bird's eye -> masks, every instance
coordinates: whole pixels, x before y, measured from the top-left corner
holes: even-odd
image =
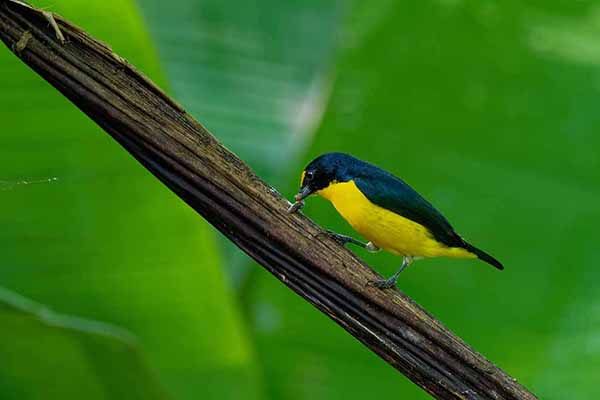
[[[305,179],[310,180],[313,178],[314,172],[312,171],[307,171],[305,175]]]

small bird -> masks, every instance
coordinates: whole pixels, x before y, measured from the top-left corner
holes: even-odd
[[[326,231],[342,244],[353,243],[373,252],[383,249],[393,254],[404,257],[401,266],[390,278],[373,282],[375,286],[385,289],[395,286],[400,273],[416,259],[434,257],[469,258],[478,258],[501,270],[503,266],[498,260],[468,243],[456,233],[445,217],[411,187],[399,178],[384,170],[344,153],[327,153],[318,157],[308,164],[302,173],[300,190],[295,197],[296,202],[287,211],[293,214],[304,205],[304,199],[313,194],[319,195],[330,201],[338,212],[356,231],[369,240],[367,244],[351,237],[330,231]]]

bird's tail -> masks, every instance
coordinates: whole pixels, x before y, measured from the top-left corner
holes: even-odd
[[[504,269],[503,265],[496,259],[490,255],[483,251],[473,246],[466,242],[464,242],[464,249],[476,255],[480,259],[500,270]]]

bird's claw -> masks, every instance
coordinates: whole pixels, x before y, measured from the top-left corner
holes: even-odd
[[[344,241],[341,239],[341,235],[340,235],[333,231],[328,229],[326,229],[319,233],[328,236],[337,241]]]
[[[323,234],[328,236],[332,239],[336,241],[338,243],[343,246],[349,243],[353,242],[353,238],[350,237],[345,235],[339,234],[333,231],[327,229],[319,233],[319,235]]]
[[[397,280],[393,279],[380,279],[382,280],[378,280],[370,281],[369,280],[368,285],[376,287],[380,289],[387,289],[391,288],[395,286],[397,282]]]
[[[338,234],[332,231],[326,229],[322,229],[312,236],[313,238],[328,237],[343,245],[344,244],[345,244],[343,240],[338,236]]]

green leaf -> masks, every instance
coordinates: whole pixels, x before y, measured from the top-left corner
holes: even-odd
[[[207,0],[200,2],[188,0],[174,2],[165,8],[162,0],[139,0],[158,48],[174,93],[186,108],[216,134],[219,139],[248,162],[262,175],[270,179],[279,178],[290,170],[291,163],[304,148],[305,142],[322,113],[322,104],[328,94],[327,76],[339,20],[339,6],[337,1],[310,0],[299,2],[284,2],[273,0],[223,2],[219,0]]]
[[[137,336],[149,362],[170,394],[177,398],[255,398],[261,395],[252,352],[232,296],[226,284],[213,231],[202,219],[165,188],[111,139],[71,104],[6,50],[0,50],[0,120],[3,126],[0,141],[0,180],[11,182],[57,177],[51,184],[4,186],[0,196],[0,241],[1,245],[0,284],[65,313],[103,321],[125,327]],[[96,1],[60,0],[52,8],[108,43],[117,51],[160,83],[164,81],[154,49],[133,1]]]
[[[526,7],[519,3],[442,1],[400,2],[382,0],[373,2],[357,2],[346,23],[345,47],[338,62],[337,78],[328,109],[305,162],[324,152],[343,151],[377,164],[405,179],[444,213],[460,234],[501,260],[507,268],[502,273],[477,260],[421,259],[400,276],[399,286],[472,345],[543,398],[595,398],[600,395],[592,377],[600,374],[598,337],[597,267],[600,257],[595,240],[599,215],[600,147],[597,78],[598,9],[589,2],[536,2]],[[391,395],[414,399],[429,397],[324,318],[263,274],[253,285],[246,296],[267,375],[281,378],[274,390],[284,399],[306,390],[293,398],[385,398]],[[304,212],[323,226],[357,236],[325,200],[309,198]],[[400,265],[400,259],[384,253],[371,255],[356,248],[351,249],[387,277]]]
[[[252,166],[260,176],[277,186],[295,164],[308,143],[321,116],[329,93],[331,72],[330,67],[336,35],[339,27],[339,2],[314,0],[291,2],[272,0],[247,1],[185,0],[170,3],[166,8],[162,0],[139,0],[160,53],[168,79],[178,100],[226,145]],[[226,266],[235,286],[240,288],[251,268],[247,258],[227,241],[224,246],[227,261]]]
[[[2,399],[11,400],[83,398],[92,400],[99,399],[167,399],[166,395],[140,354],[138,345],[130,334],[122,329],[99,322],[58,314],[43,306],[4,289],[0,288],[0,338],[0,391]]]

